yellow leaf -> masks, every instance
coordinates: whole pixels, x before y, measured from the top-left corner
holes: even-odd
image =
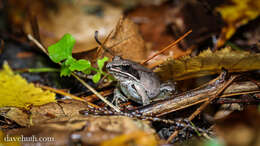
[[[219,47],[223,45],[235,32],[238,27],[247,23],[248,23],[248,21],[255,19],[260,13],[260,1],[258,0],[229,0],[228,2],[221,6],[216,8],[217,11],[220,12],[223,19],[226,23],[226,24],[225,28],[224,26],[221,33],[220,38],[217,45]]]
[[[208,75],[219,73],[221,72],[221,68],[225,68],[230,72],[240,72],[254,70],[260,70],[260,53],[255,54],[251,54],[251,53],[246,51],[232,50],[229,46],[213,53],[210,49],[204,51],[197,56],[193,57],[186,56],[182,58],[174,60],[171,59],[165,62],[154,70],[158,73],[162,80],[181,80],[198,77]]]
[[[14,107],[27,108],[31,105],[42,105],[51,102],[55,102],[55,94],[51,92],[47,91],[43,91],[41,88],[37,88],[32,84],[26,83],[28,82],[19,75],[15,75],[7,63],[4,63],[3,70],[0,70],[0,107],[12,106]]]

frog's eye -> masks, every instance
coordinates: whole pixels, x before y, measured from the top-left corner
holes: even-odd
[[[114,56],[113,61],[120,60],[121,60],[123,59],[119,56]]]
[[[125,65],[121,67],[122,70],[126,72],[128,72],[130,67],[129,65]]]

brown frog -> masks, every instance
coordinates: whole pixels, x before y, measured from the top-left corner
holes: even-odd
[[[112,62],[109,62],[106,66],[107,71],[118,81],[119,88],[116,88],[114,94],[114,98],[118,103],[118,99],[125,101],[128,99],[130,99],[138,103],[145,105],[149,104],[152,100],[164,98],[167,98],[174,93],[175,89],[175,86],[171,83],[170,82],[166,83],[161,83],[156,74],[150,69],[146,68],[143,66],[135,62],[128,60],[120,58],[122,57],[115,56]]]

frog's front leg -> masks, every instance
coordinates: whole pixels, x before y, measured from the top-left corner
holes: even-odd
[[[114,102],[116,106],[119,107],[118,104],[119,106],[119,100],[123,101],[124,102],[128,101],[128,99],[123,95],[118,87],[114,89],[114,96],[112,102],[113,104]]]

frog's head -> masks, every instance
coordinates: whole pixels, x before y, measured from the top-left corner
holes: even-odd
[[[120,81],[129,80],[139,81],[140,79],[139,75],[138,70],[134,68],[136,63],[129,60],[123,59],[121,57],[117,56],[115,56],[112,61],[107,64],[106,67],[107,71],[112,75],[118,80]]]

